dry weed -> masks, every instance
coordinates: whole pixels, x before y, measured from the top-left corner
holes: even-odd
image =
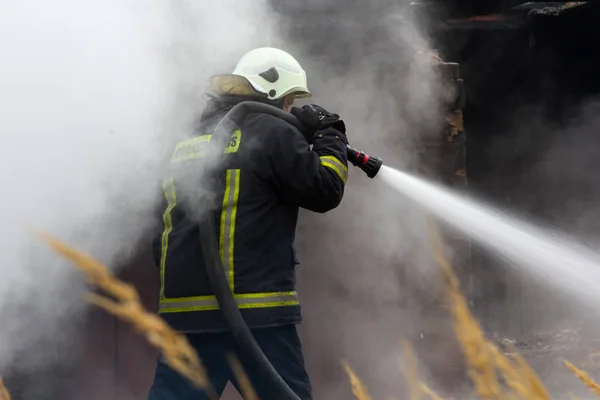
[[[73,262],[77,268],[85,274],[90,284],[99,288],[117,299],[116,301],[109,297],[90,293],[87,298],[93,303],[110,313],[132,324],[137,330],[143,334],[150,343],[160,349],[166,362],[174,369],[200,389],[205,389],[211,398],[219,398],[210,386],[206,373],[196,352],[190,345],[186,337],[172,330],[160,317],[145,310],[134,287],[117,279],[104,265],[92,257],[67,245],[49,234],[38,232],[38,236],[59,254]]]
[[[370,396],[366,387],[365,386],[354,372],[346,361],[344,360],[343,365],[349,377],[351,384],[353,393],[358,400],[373,400]]]
[[[445,255],[442,240],[434,226],[430,230],[436,260],[442,269],[445,276],[445,287],[454,324],[454,329],[461,345],[468,365],[468,375],[474,384],[477,395],[484,399],[501,399],[502,391],[497,378],[494,356],[477,320],[472,316],[467,303],[460,291],[458,280],[448,260]]]
[[[471,313],[465,299],[460,292],[458,280],[445,256],[442,241],[436,230],[431,229],[436,259],[444,273],[446,280],[446,290],[454,323],[454,328],[468,363],[468,373],[480,398],[487,400],[525,399],[530,400],[550,400],[549,396],[540,379],[520,354],[514,353],[510,359],[485,337],[478,322]],[[63,243],[49,234],[38,233],[39,237],[58,253],[73,262],[86,276],[90,284],[101,289],[112,297],[89,293],[88,298],[91,302],[131,324],[146,337],[150,343],[160,349],[167,363],[199,388],[207,390],[211,398],[217,398],[208,381],[206,373],[197,355],[184,336],[173,331],[159,316],[146,312],[134,287],[117,279],[105,266],[90,256]],[[420,400],[425,393],[433,400],[442,400],[439,396],[419,380],[416,359],[409,344],[404,342],[404,351],[407,364],[405,374],[410,387],[410,400]],[[230,357],[230,363],[244,393],[244,397],[250,400],[259,400],[237,358]],[[345,360],[343,365],[349,377],[354,395],[359,400],[372,400],[366,388]],[[600,387],[583,371],[579,370],[572,364],[565,360],[566,365],[595,393],[600,395]],[[10,396],[0,377],[0,400],[11,400]],[[498,381],[498,371],[502,374],[508,390]]]
[[[8,391],[8,390],[4,384],[3,380],[0,376],[0,400],[11,400],[11,397]]]
[[[519,370],[523,381],[527,385],[528,389],[527,395],[529,399],[549,400],[551,397],[537,373],[533,370],[522,355],[517,352],[510,354],[515,361],[515,369]],[[498,350],[496,346],[494,344],[494,349]]]
[[[421,382],[420,385],[424,393],[428,395],[429,396],[431,400],[443,400],[441,397],[425,384],[426,383]]]
[[[483,399],[507,399],[520,398],[530,400],[549,400],[550,397],[536,373],[529,366],[522,356],[517,353],[513,354],[514,363],[496,347],[493,343],[486,339],[478,322],[471,313],[467,303],[460,291],[458,280],[445,254],[442,240],[437,230],[431,225],[430,230],[435,256],[444,273],[446,280],[446,291],[450,304],[450,309],[454,322],[454,328],[467,361],[469,376],[474,384],[477,395]],[[498,377],[498,370],[500,370],[508,387],[508,392],[500,383]]]
[[[588,373],[575,367],[573,364],[566,360],[562,360],[565,364],[577,377],[580,380],[595,394],[600,395],[600,386],[590,377]]]
[[[404,364],[403,369],[406,381],[409,387],[410,400],[421,400],[425,393],[431,400],[443,400],[440,396],[427,386],[424,382],[420,381],[418,362],[412,347],[408,341],[402,341],[403,352],[404,356]]]
[[[409,400],[422,400],[423,390],[421,386],[419,376],[418,363],[411,345],[406,341],[402,341],[404,363],[403,368],[406,383],[407,383],[409,391]]]
[[[243,368],[240,362],[236,356],[230,353],[228,357],[228,360],[234,374],[235,375],[241,390],[244,400],[260,400],[254,389],[249,378]]]

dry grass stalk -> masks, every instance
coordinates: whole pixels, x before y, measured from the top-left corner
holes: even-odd
[[[538,399],[540,400],[551,399],[539,377],[531,368],[520,354],[516,353],[512,353],[510,358],[505,355],[494,345],[490,343],[490,349],[494,355],[496,363],[507,385],[513,392],[506,395],[517,395],[521,398],[526,399]]]
[[[422,400],[423,390],[420,384],[419,380],[418,363],[412,347],[408,341],[402,341],[404,366],[403,364],[403,370],[406,382],[409,388],[410,400]]]
[[[430,231],[433,243],[435,256],[444,273],[446,280],[446,290],[449,301],[450,309],[454,322],[454,327],[468,364],[468,374],[475,386],[476,393],[483,399],[499,399],[502,392],[497,377],[494,358],[489,345],[485,338],[478,322],[471,314],[467,303],[460,291],[458,279],[455,275],[449,262],[445,255],[441,237],[432,225]]]
[[[424,383],[420,381],[420,385],[424,393],[428,395],[429,396],[431,400],[444,400],[436,393]]]
[[[529,389],[526,384],[522,383],[521,371],[519,371],[511,361],[494,346],[490,346],[490,349],[494,355],[496,364],[501,372],[506,383],[506,385],[522,398],[528,393]]]
[[[90,293],[87,298],[93,303],[110,313],[130,323],[147,338],[150,343],[160,349],[166,362],[173,368],[199,388],[206,390],[211,398],[219,398],[210,386],[206,373],[196,352],[190,345],[186,337],[172,330],[160,317],[145,310],[134,287],[117,279],[104,265],[92,257],[62,242],[49,234],[38,232],[38,236],[55,251],[75,264],[77,268],[85,274],[90,284],[100,288],[118,300],[116,301],[108,297]]]
[[[573,364],[566,360],[562,360],[565,364],[577,377],[580,380],[595,394],[600,395],[600,386],[590,377],[588,373],[575,367]]]
[[[248,376],[244,370],[243,367],[237,357],[230,353],[228,356],[229,363],[236,378],[243,395],[244,400],[260,400],[254,389]]]
[[[446,287],[447,295],[450,301],[450,308],[454,321],[454,328],[468,363],[469,375],[475,385],[476,392],[482,399],[507,399],[520,398],[530,400],[549,400],[550,397],[538,376],[530,367],[522,356],[517,353],[513,356],[514,362],[508,359],[493,343],[486,339],[477,320],[471,313],[467,303],[460,291],[458,280],[444,252],[442,240],[437,230],[432,224],[430,231],[436,258],[443,271],[446,278]],[[513,391],[506,394],[498,380],[497,369],[501,371],[508,387]]]
[[[348,363],[344,360],[343,365],[349,377],[351,384],[353,393],[358,400],[372,400],[365,385],[361,381],[351,368]]]
[[[543,383],[538,375],[530,366],[522,355],[516,352],[514,352],[511,357],[515,359],[516,365],[516,369],[520,371],[520,375],[529,389],[526,395],[528,399],[548,400],[551,398]],[[498,349],[494,346],[496,350]]]
[[[11,397],[8,391],[8,390],[4,384],[3,380],[0,376],[0,400],[11,400]]]
[[[403,369],[406,381],[409,387],[410,396],[410,400],[421,400],[425,393],[431,400],[442,400],[442,398],[426,385],[424,382],[420,381],[418,370],[418,362],[412,347],[408,341],[402,341],[401,344],[403,348],[404,360],[404,364]]]

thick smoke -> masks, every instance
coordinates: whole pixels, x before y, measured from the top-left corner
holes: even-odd
[[[385,159],[389,165],[413,168],[418,159],[412,151],[416,137],[435,133],[438,85],[429,66],[410,67],[416,50],[427,50],[427,42],[390,1],[368,2],[312,1],[304,4],[272,2],[222,0],[210,2],[141,0],[100,2],[65,0],[50,3],[24,0],[17,3],[0,5],[1,85],[0,98],[3,120],[0,164],[4,164],[3,264],[0,285],[0,372],[17,364],[24,368],[65,359],[64,345],[71,342],[83,310],[81,298],[84,288],[78,274],[39,244],[24,227],[26,223],[48,230],[115,267],[126,262],[141,244],[147,245],[147,233],[155,222],[153,211],[160,192],[159,183],[163,173],[162,160],[172,143],[190,132],[203,105],[202,95],[208,75],[231,71],[239,57],[253,46],[278,46],[296,55],[307,71],[315,102],[341,115],[346,122],[351,143]],[[298,269],[306,317],[305,343],[308,361],[319,398],[347,398],[347,380],[339,364],[345,356],[370,384],[374,395],[388,396],[400,392],[398,338],[418,336],[419,307],[409,302],[408,281],[424,289],[434,287],[421,214],[385,188],[353,169],[345,200],[340,208],[326,216],[303,213],[298,236],[298,248],[303,265]]]
[[[151,46],[158,36],[156,21],[157,8],[142,9],[139,4],[100,3],[65,1],[54,3],[25,1],[1,5],[0,44],[2,49],[0,105],[3,111],[1,143],[2,183],[3,188],[2,279],[0,283],[0,318],[3,328],[0,333],[0,369],[10,365],[18,351],[31,346],[40,336],[57,342],[66,340],[78,318],[78,303],[82,288],[77,277],[34,239],[26,224],[45,229],[93,253],[111,265],[130,251],[151,221],[147,216],[155,199],[153,179],[156,165],[153,160],[160,148],[160,135],[156,117],[166,92],[160,81],[160,57]],[[43,361],[45,352],[35,347],[35,352],[28,352],[21,357],[34,365]]]
[[[3,255],[0,286],[0,374],[16,367],[21,369],[40,368],[54,362],[69,363],[76,351],[66,352],[66,345],[75,346],[75,333],[82,322],[84,285],[78,273],[39,243],[27,228],[31,226],[44,229],[89,252],[113,267],[124,264],[146,238],[156,221],[153,214],[160,191],[160,181],[164,173],[162,162],[173,141],[188,134],[203,104],[201,97],[209,74],[230,70],[240,56],[250,48],[270,44],[273,35],[263,2],[214,2],[139,0],[78,1],[64,0],[50,2],[25,0],[0,3],[0,106],[2,117],[0,156],[1,181],[4,189],[0,217],[4,223],[0,241]]]
[[[416,339],[424,331],[435,332],[445,323],[432,315],[421,315],[421,300],[438,296],[436,270],[432,267],[423,214],[376,180],[371,181],[351,166],[350,177],[345,197],[339,208],[325,215],[302,214],[297,243],[301,264],[298,271],[305,318],[303,329],[308,361],[318,397],[327,398],[347,398],[351,395],[340,363],[345,357],[370,387],[374,397],[386,397],[402,393],[399,342],[400,338]],[[346,122],[350,144],[385,159],[387,165],[413,169],[419,160],[415,150],[418,146],[418,140],[440,135],[438,100],[440,87],[430,64],[415,65],[416,53],[428,53],[428,41],[410,20],[404,4],[383,1],[367,2],[329,0],[300,7],[289,4],[281,10],[289,39],[303,56],[315,102],[340,115]],[[446,352],[437,356],[443,363]]]

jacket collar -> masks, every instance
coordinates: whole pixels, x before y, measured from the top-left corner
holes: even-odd
[[[244,101],[255,101],[275,106],[281,108],[278,103],[259,97],[237,96],[217,96],[207,95],[208,99],[207,103],[201,115],[200,120],[201,123],[218,115],[223,116],[236,105]]]

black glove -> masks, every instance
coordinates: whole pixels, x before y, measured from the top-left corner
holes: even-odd
[[[314,104],[312,105],[306,105],[301,108],[294,107],[289,111],[306,127],[306,132],[304,132],[309,143],[312,143],[312,139],[316,132],[330,128],[334,129],[345,135],[346,130],[344,121],[340,119],[339,115],[331,113],[324,109],[324,108]]]

